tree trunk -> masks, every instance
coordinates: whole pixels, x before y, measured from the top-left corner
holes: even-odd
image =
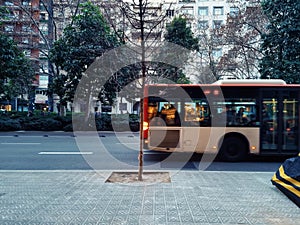
[[[139,0],[139,12],[140,10],[139,16],[141,33],[140,37],[141,41],[141,52],[142,76],[142,82],[141,84],[142,88],[141,92],[140,111],[140,144],[139,155],[138,160],[139,158],[139,163],[138,180],[141,181],[143,180],[143,144],[144,134],[143,130],[144,112],[144,90],[146,73],[145,58],[145,52],[144,27],[144,23],[143,12],[144,14],[143,0]]]
[[[60,110],[59,115],[62,116],[66,116],[66,109],[65,105],[61,104],[60,104],[59,108],[60,106]]]

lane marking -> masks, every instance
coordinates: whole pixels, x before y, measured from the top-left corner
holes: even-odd
[[[27,143],[13,142],[4,142],[0,144],[5,145],[38,145],[42,143],[31,143],[25,142]]]
[[[42,155],[90,155],[94,153],[92,152],[40,152],[37,154]]]
[[[124,142],[120,142],[122,143],[117,142],[117,143],[114,144],[122,144],[120,145],[127,144],[140,144],[136,142],[135,143],[133,142],[126,142],[128,143]]]
[[[74,136],[68,135],[50,135],[52,136],[48,135],[50,136],[46,135],[33,135],[29,136],[28,134],[28,136],[24,135],[16,136],[1,136],[0,134],[0,138],[74,138]]]

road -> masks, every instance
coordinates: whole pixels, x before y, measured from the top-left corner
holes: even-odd
[[[97,134],[96,140],[89,135],[82,137],[74,136],[73,133],[57,132],[6,132],[0,134],[0,170],[88,170],[92,169],[101,170],[136,170],[138,163],[139,139],[138,133],[119,133],[105,132]],[[178,155],[149,151],[145,151],[144,156],[144,170],[196,170],[203,169],[203,164],[207,170],[216,171],[243,171],[272,172],[277,170],[284,160],[284,158],[273,158],[251,157],[246,162],[230,163],[215,161],[211,164],[209,160],[201,160],[201,156],[197,155],[183,154],[176,154]]]

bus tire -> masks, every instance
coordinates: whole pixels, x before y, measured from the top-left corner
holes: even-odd
[[[248,153],[247,149],[247,145],[244,141],[239,138],[235,137],[225,137],[222,144],[221,149],[220,147],[219,158],[223,161],[232,162],[236,162],[245,160]]]

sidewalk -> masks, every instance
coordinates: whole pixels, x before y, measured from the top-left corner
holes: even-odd
[[[154,224],[169,224],[173,225],[182,224],[263,224],[296,225],[300,224],[300,209],[269,182],[273,173],[222,172],[184,171],[172,175],[170,183],[145,184],[141,185],[133,184],[104,183],[112,171],[0,171],[0,224],[23,224],[29,225],[42,224],[53,224],[57,225],[72,224],[89,224],[93,225],[98,224],[108,225],[135,224],[147,225]]]

